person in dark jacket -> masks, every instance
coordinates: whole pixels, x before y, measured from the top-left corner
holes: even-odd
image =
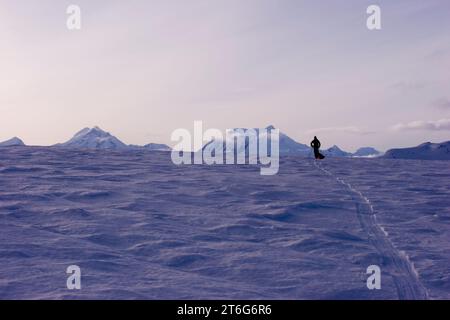
[[[321,143],[320,142],[317,138],[318,137],[314,136],[314,140],[312,141],[311,142],[311,146],[314,150],[314,153],[315,159],[324,159],[324,157],[320,152]]]

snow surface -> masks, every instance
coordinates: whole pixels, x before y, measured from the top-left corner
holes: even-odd
[[[173,166],[168,152],[154,152],[99,150],[74,150],[62,148],[4,148],[0,153],[0,299],[59,299],[168,299],[231,299],[403,299],[450,298],[450,169],[446,161],[334,158],[320,162],[300,157],[283,157],[279,175],[261,176],[256,166]],[[66,289],[66,268],[74,263],[82,269],[82,289],[76,292]],[[382,268],[382,290],[368,290],[366,286],[366,268],[375,264]]]

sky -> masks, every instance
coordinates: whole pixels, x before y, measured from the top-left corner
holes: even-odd
[[[427,141],[440,142],[450,140],[450,2],[446,0],[348,0],[344,1],[260,0],[133,0],[127,1],[91,0],[0,0],[0,142],[17,135],[29,145],[49,145],[65,141],[84,127],[99,126],[129,144],[164,143],[175,145],[170,140],[171,133],[178,128],[193,130],[193,121],[202,120],[205,128],[263,127],[273,125],[299,142],[308,143],[317,134],[324,147],[336,145],[351,152],[365,145],[384,150],[394,147],[414,146]],[[68,30],[66,10],[71,3],[81,7],[81,30]],[[366,8],[374,3],[381,8],[381,30],[368,30]]]

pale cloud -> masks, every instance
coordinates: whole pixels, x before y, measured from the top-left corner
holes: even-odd
[[[340,133],[359,134],[369,134],[374,132],[363,130],[355,126],[347,126],[345,127],[332,127],[318,128],[310,130],[307,131],[308,134],[325,133]]]
[[[394,89],[398,90],[402,92],[408,92],[415,91],[423,89],[427,86],[427,83],[420,81],[400,81],[391,85],[390,87]]]
[[[434,120],[426,121],[420,120],[407,123],[399,123],[391,128],[397,131],[416,130],[439,131],[445,131],[450,130],[450,119],[439,119],[441,120],[437,120],[433,121]]]
[[[446,98],[442,98],[433,102],[433,106],[443,109],[450,109],[450,100]]]

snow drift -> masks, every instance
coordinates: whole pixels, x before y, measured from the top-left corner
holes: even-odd
[[[331,158],[319,163],[324,172],[316,168],[314,160],[293,156],[283,157],[278,175],[269,178],[260,175],[258,166],[176,166],[171,163],[170,154],[162,152],[138,152],[83,149],[33,147],[29,148],[4,148],[0,153],[0,280],[0,299],[396,299],[405,297],[405,282],[418,283],[425,287],[431,298],[450,299],[450,237],[450,210],[449,167],[447,161],[428,162],[407,160]],[[82,290],[66,290],[66,267],[76,264],[82,269]],[[366,286],[366,267],[377,264],[382,269],[382,290],[368,290]],[[371,222],[375,217],[380,231]]]

